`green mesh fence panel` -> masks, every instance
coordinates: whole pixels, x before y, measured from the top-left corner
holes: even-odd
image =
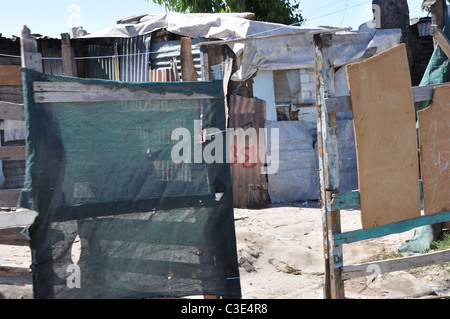
[[[33,290],[35,298],[154,298],[199,295],[214,295],[232,298],[241,298],[233,213],[231,181],[229,163],[218,161],[210,164],[194,162],[196,142],[204,149],[212,140],[198,141],[193,121],[201,120],[202,129],[210,127],[225,130],[225,115],[222,82],[129,83],[100,80],[89,80],[47,75],[23,68],[23,75],[27,132],[27,148],[25,185],[19,200],[19,206],[37,211],[39,215],[29,229],[32,258]],[[140,90],[159,96],[169,93],[181,93],[187,97],[194,93],[208,94],[211,99],[43,103],[35,103],[33,88],[35,82],[62,82],[79,83],[117,89]],[[177,163],[172,160],[171,152],[179,137],[172,139],[172,131],[178,128],[189,129],[192,161]],[[216,197],[216,193],[224,193],[222,197]]]

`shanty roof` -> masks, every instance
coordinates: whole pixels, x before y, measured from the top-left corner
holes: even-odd
[[[106,30],[86,35],[80,38],[126,38],[144,35],[163,29],[172,33],[193,38],[200,38],[216,40],[244,39],[250,37],[262,37],[276,35],[287,35],[298,34],[303,36],[227,44],[234,51],[240,62],[240,68],[231,78],[236,81],[243,81],[254,75],[257,70],[280,70],[310,68],[314,68],[313,40],[312,31],[325,31],[330,28],[318,27],[314,28],[291,26],[273,23],[255,21],[233,15],[221,14],[184,14],[171,12],[163,15],[146,15],[131,21],[132,25],[119,25]],[[358,31],[348,31],[335,33],[333,37],[334,61],[336,67],[360,60],[368,52],[375,54],[386,50],[400,43],[401,29],[377,29],[368,27],[370,24],[360,27]]]

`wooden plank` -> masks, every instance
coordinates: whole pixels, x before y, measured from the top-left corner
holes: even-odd
[[[450,42],[448,38],[446,36],[437,25],[434,28],[434,32],[433,37],[436,42],[442,50],[447,56],[450,60]]]
[[[0,86],[21,86],[22,84],[22,75],[20,71],[19,72],[20,66],[14,65],[0,65]]]
[[[16,207],[18,202],[19,197],[21,192],[21,189],[4,189],[0,190],[0,207]]]
[[[361,229],[342,233],[334,233],[334,239],[337,244],[347,244],[373,238],[376,238],[396,233],[401,233],[415,228],[442,222],[449,221],[450,219],[450,211],[445,211],[437,214],[429,215],[422,216],[407,220],[385,225],[380,226],[364,230],[365,229]]]
[[[325,99],[325,104],[326,102],[328,112],[333,113],[341,112],[350,111],[352,110],[350,96],[342,96],[340,97],[334,97]]]
[[[425,214],[432,214],[450,210],[450,105],[450,85],[437,87],[434,90],[434,96],[432,104],[425,109],[418,112],[420,156],[421,172],[423,194],[423,206]]]
[[[22,104],[12,103],[8,102],[0,101],[0,119],[7,120],[16,120],[23,121],[25,120],[24,111],[24,105]]]
[[[341,112],[352,111],[351,102],[350,96],[341,96],[339,97],[333,97],[325,99],[327,105],[327,109],[329,113],[336,112]],[[422,86],[412,87],[413,93],[414,102],[417,102],[431,100],[433,97],[433,88],[440,86],[446,85],[450,85],[450,81],[445,83]]]
[[[450,249],[448,250],[440,251],[431,253],[414,256],[386,260],[355,265],[343,266],[342,277],[343,280],[365,276],[372,274],[372,267],[375,266],[379,270],[379,274],[415,268],[425,266],[442,263],[450,261]]]
[[[26,148],[25,146],[10,146],[6,147],[0,147],[0,160],[4,161],[13,160],[25,160]]]
[[[7,285],[12,288],[7,289],[14,289],[14,286],[32,285],[32,273],[31,268],[27,267],[28,268],[20,267],[0,266],[0,285]]]
[[[433,93],[435,92],[432,90],[436,87],[450,84],[450,82],[445,82],[447,83],[429,85],[425,86],[413,87],[413,91],[414,101],[416,102],[425,101],[433,99]]]
[[[20,227],[15,227],[0,229],[0,245],[25,246],[29,246],[29,240],[21,233],[24,228],[24,226]],[[1,212],[0,215],[2,214]]]
[[[24,103],[23,98],[23,90],[22,86],[0,86],[0,101],[4,101],[14,103],[22,104]]]
[[[19,95],[23,97],[23,87],[21,86],[0,86],[0,95],[4,95],[2,94],[9,95]]]
[[[31,36],[31,30],[25,25],[22,32],[21,43],[21,49],[22,67],[25,67],[41,72],[43,71],[42,56],[38,51],[37,42],[35,38]]]
[[[334,210],[346,208],[354,206],[358,206],[360,203],[360,196],[359,191],[351,191],[353,192],[349,192],[340,194],[334,194],[333,197],[331,204],[330,210]]]
[[[64,75],[67,76],[76,77],[77,75],[77,68],[76,63],[74,59],[74,53],[70,43],[70,37],[68,33],[63,33],[62,35],[61,33],[62,42],[61,46],[62,56],[62,62]]]
[[[338,194],[334,194],[333,197],[330,210],[339,209],[344,209],[349,207],[358,206],[360,205],[360,195],[358,190],[354,190],[356,191],[352,191],[344,193]],[[422,181],[419,181],[420,194],[422,194]]]
[[[27,210],[19,210],[14,212],[0,213],[0,228],[8,228],[13,227],[26,226],[31,225],[34,221],[38,213],[33,211]]]
[[[215,99],[216,97],[205,94],[193,93],[189,95],[177,92],[163,92],[160,94],[153,93],[143,90],[139,91],[135,91],[125,88],[111,88],[100,85],[91,85],[74,82],[34,82],[33,84],[35,103],[54,103],[77,102],[93,102],[116,101],[145,101],[168,100],[208,99]]]
[[[354,119],[355,137],[356,144],[362,227],[366,229],[409,219],[420,216],[420,201],[418,155],[418,150],[414,104],[405,44],[400,44],[389,50],[361,62],[348,65],[347,70]]]

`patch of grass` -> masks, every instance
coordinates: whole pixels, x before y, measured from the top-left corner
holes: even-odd
[[[431,244],[430,250],[426,252],[436,251],[440,251],[443,250],[450,249],[450,230],[445,230],[447,231],[443,231],[439,238],[435,241],[434,240]],[[450,262],[446,262],[438,265],[437,266],[446,271],[447,275],[450,276]]]
[[[450,230],[444,230],[437,240],[431,243],[431,248],[424,253],[434,252],[443,250],[450,249]],[[370,257],[362,261],[362,263],[365,263],[397,258],[401,258],[404,256],[398,252],[394,251],[388,252],[384,251],[380,253]],[[450,262],[446,262],[441,264],[422,267],[420,269],[424,269],[428,267],[437,267],[442,270],[444,270],[447,276],[450,277]],[[412,270],[409,272],[415,272],[420,271],[419,269]]]
[[[450,230],[446,230],[448,231],[443,231],[438,240],[434,241],[431,245],[431,249],[432,249],[435,251],[450,249]]]
[[[368,258],[365,261],[364,259],[364,263],[370,262],[379,261],[396,258],[400,258],[403,257],[400,253],[396,252],[388,252],[384,251],[380,253]]]

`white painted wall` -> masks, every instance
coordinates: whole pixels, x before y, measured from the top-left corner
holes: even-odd
[[[261,99],[266,101],[266,121],[277,121],[277,114],[276,109],[274,88],[273,71],[267,71],[259,70],[257,74],[253,79],[254,82],[253,87],[253,93],[254,97]]]

